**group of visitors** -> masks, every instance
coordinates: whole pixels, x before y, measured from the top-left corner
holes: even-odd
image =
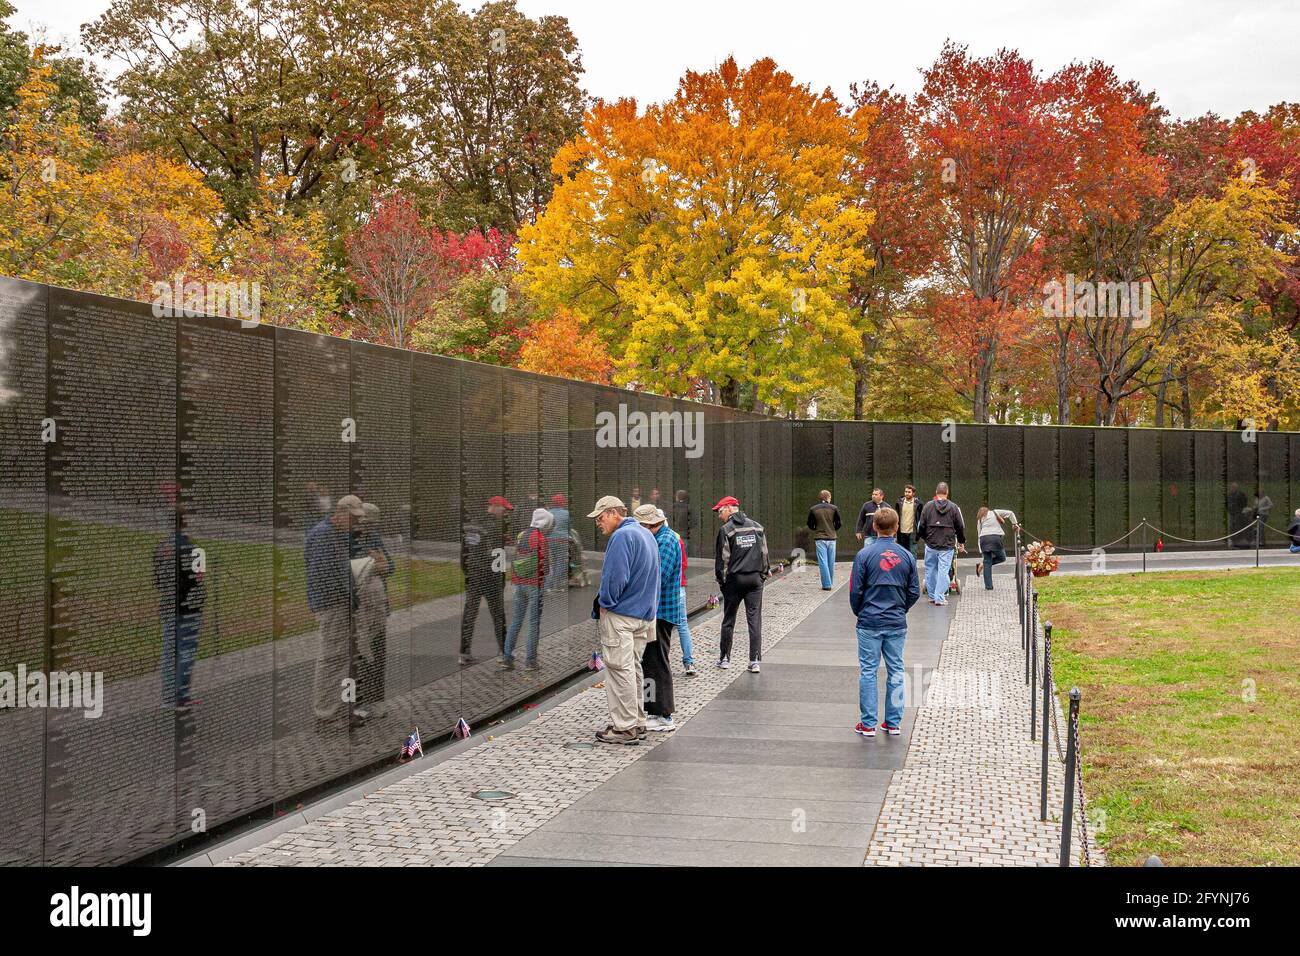
[[[592,617],[598,621],[598,636],[604,667],[609,723],[594,735],[599,742],[612,745],[636,745],[651,732],[675,730],[673,680],[669,663],[673,630],[682,632],[687,675],[696,673],[690,655],[685,602],[686,541],[671,528],[666,514],[654,503],[639,504],[631,512],[620,498],[608,494],[600,498],[587,517],[595,519],[599,533],[608,536],[599,591],[593,602]],[[712,508],[721,523],[715,544],[715,576],[723,595],[724,610],[718,668],[729,668],[735,619],[741,603],[745,606],[750,642],[749,672],[760,672],[762,588],[770,569],[764,528],[741,510],[738,499],[726,495]]]

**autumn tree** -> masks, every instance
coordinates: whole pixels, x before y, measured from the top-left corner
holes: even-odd
[[[201,274],[212,268],[219,199],[203,185],[195,172],[156,154],[117,150],[120,145],[109,134],[102,143],[80,124],[77,104],[60,95],[51,67],[37,51],[0,135],[0,267],[6,274],[108,294],[135,297],[146,296],[152,281],[189,269]]]
[[[491,229],[487,235],[475,232],[462,236],[425,226],[412,199],[400,193],[379,200],[366,220],[346,241],[349,273],[361,296],[357,307],[362,316],[382,329],[387,340],[399,347],[406,347],[411,328],[433,313],[438,303],[462,277],[487,265],[495,270],[508,260],[510,240]]]
[[[610,358],[598,335],[590,329],[583,329],[578,319],[565,309],[555,314],[535,320],[525,331],[519,356],[518,367],[528,371],[609,385],[613,368]]]
[[[585,98],[580,83],[582,68],[576,40],[563,17],[545,16],[532,20],[517,9],[514,0],[494,0],[472,12],[435,10],[426,22],[427,30],[418,31],[417,54],[424,83],[408,104],[421,152],[417,170],[431,181],[432,204],[438,220],[449,229],[462,230],[495,228],[512,235],[546,205],[554,186],[550,163],[557,150],[580,132]]]
[[[938,225],[940,181],[920,158],[916,146],[916,112],[906,97],[872,83],[852,88],[852,101],[867,123],[867,137],[853,167],[862,187],[861,205],[875,214],[867,232],[866,248],[873,265],[852,281],[850,299],[855,309],[860,345],[851,358],[854,382],[852,417],[861,419],[867,410],[869,389],[877,371],[886,366],[893,375],[908,375],[927,367],[927,349],[910,352],[891,349],[887,359],[879,353],[883,342],[900,332],[897,326],[935,266],[941,249]]]
[[[553,171],[563,179],[537,224],[522,229],[519,253],[529,288],[546,310],[565,306],[599,331],[617,365],[616,380],[671,394],[685,394],[699,378],[710,381],[722,403],[739,407],[743,388],[751,389],[750,401],[793,409],[848,370],[847,356],[860,347],[848,294],[851,280],[869,267],[865,244],[872,215],[858,204],[859,185],[848,173],[866,135],[864,116],[844,115],[830,91],[812,92],[766,58],[743,70],[730,58],[710,73],[686,73],[673,100],[640,111],[634,101],[599,102],[587,113],[583,135],[557,154]]]

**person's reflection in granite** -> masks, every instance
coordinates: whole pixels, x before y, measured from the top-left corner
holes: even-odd
[[[363,502],[354,495],[346,495],[339,500],[330,516],[322,520],[307,533],[304,545],[304,556],[307,602],[317,621],[320,633],[320,643],[314,678],[313,705],[318,730],[323,730],[348,716],[360,721],[362,714],[353,714],[345,682],[351,677],[353,612],[355,599],[351,562],[351,528],[364,514]]]
[[[689,550],[693,515],[689,500],[688,492],[684,489],[680,489],[675,492],[671,519],[672,527],[686,542]]]
[[[570,578],[570,541],[571,519],[567,504],[567,496],[563,493],[557,493],[552,496],[549,510],[554,519],[554,526],[548,535],[549,567],[546,582],[546,591],[551,592],[567,592]]]
[[[387,620],[391,610],[386,586],[395,566],[380,532],[380,510],[377,505],[367,502],[362,504],[364,513],[357,523],[352,536],[351,559],[355,561],[369,558],[373,563],[355,579],[357,609],[356,622],[357,647],[359,652],[357,697],[361,707],[355,712],[369,716],[382,716],[385,690],[387,639]]]
[[[155,546],[152,559],[154,585],[159,595],[159,614],[162,632],[161,677],[163,706],[184,713],[199,703],[191,694],[191,679],[197,655],[205,597],[204,573],[196,560],[195,548],[185,529],[185,508],[176,503],[172,511],[174,529]]]
[[[464,667],[478,662],[472,654],[472,640],[481,603],[486,600],[492,619],[498,654],[504,654],[506,628],[504,602],[505,578],[505,544],[507,532],[507,515],[514,507],[504,496],[496,495],[489,498],[482,514],[467,517],[462,528],[460,556],[465,582],[465,597],[462,614],[459,662]]]
[[[1243,534],[1250,519],[1248,515],[1249,510],[1247,497],[1236,482],[1232,482],[1225,497],[1225,504],[1228,520],[1228,529],[1232,546],[1238,548],[1249,547],[1251,543],[1247,536]]]

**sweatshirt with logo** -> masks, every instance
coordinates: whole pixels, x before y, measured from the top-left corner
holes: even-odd
[[[768,549],[764,530],[762,526],[739,510],[720,526],[715,545],[715,578],[721,587],[729,577],[744,574],[758,574],[766,578],[769,568]]]
[[[855,558],[851,574],[849,594],[850,606],[857,618],[857,627],[870,630],[905,630],[907,612],[919,599],[920,587],[916,561],[912,554],[892,537],[881,537],[861,549]]]

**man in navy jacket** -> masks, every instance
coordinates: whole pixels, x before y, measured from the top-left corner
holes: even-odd
[[[897,543],[898,513],[886,506],[878,509],[873,518],[875,537],[855,556],[849,592],[850,605],[856,617],[860,667],[859,702],[861,718],[854,731],[868,738],[876,736],[875,718],[879,699],[877,673],[882,653],[887,667],[887,692],[885,720],[880,729],[891,735],[899,735],[904,706],[903,652],[907,633],[906,614],[919,598],[919,580],[916,561],[910,551]]]

